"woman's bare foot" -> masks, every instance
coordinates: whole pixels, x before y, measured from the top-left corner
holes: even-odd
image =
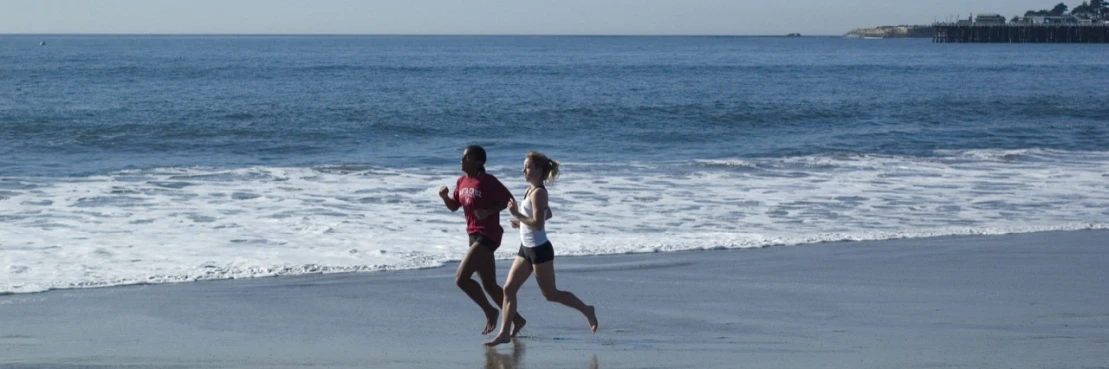
[[[511,342],[511,338],[506,335],[502,333],[499,334],[491,340],[484,343],[484,345],[490,347],[505,343]]]
[[[586,315],[590,328],[591,332],[595,333],[598,327],[598,322],[596,317],[595,310],[594,306],[589,305],[586,309]]]
[[[516,315],[513,321],[513,328],[510,337],[516,337],[517,335],[522,329],[526,325],[526,321],[521,315],[517,314]]]
[[[495,330],[497,325],[497,321],[499,317],[499,314],[495,309],[492,315],[487,314],[487,322],[485,327],[481,334],[485,335],[488,334]]]

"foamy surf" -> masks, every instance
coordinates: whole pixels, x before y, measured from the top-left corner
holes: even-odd
[[[84,177],[0,177],[0,211],[6,226],[0,229],[0,247],[4,268],[0,273],[0,293],[24,293],[54,289],[321,273],[378,271],[434,267],[463,257],[466,247],[462,214],[446,211],[435,193],[440,185],[452,185],[458,174],[455,168],[412,169],[344,165],[306,168],[172,168],[124,171]],[[1109,224],[1109,153],[1029,149],[942,151],[931,157],[837,154],[781,158],[714,159],[667,163],[565,163],[565,174],[551,189],[555,216],[548,229],[560,255],[591,255],[730,248],[747,248],[827,242],[1108,228]],[[488,168],[520,196],[524,187],[515,165]],[[498,257],[514,256],[515,233],[508,229]]]

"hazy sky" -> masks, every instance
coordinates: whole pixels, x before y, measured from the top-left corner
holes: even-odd
[[[351,0],[0,0],[0,34],[19,33],[268,34],[552,34],[777,35],[794,32],[810,35],[838,35],[859,27],[904,24],[926,24],[958,15],[965,18],[969,13],[989,12],[1000,13],[1009,18],[1026,10],[1051,8],[1059,0],[761,0]],[[1070,7],[1078,6],[1080,0],[1063,1]]]

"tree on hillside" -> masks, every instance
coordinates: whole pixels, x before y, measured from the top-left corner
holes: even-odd
[[[1019,16],[1014,16],[1010,21],[1010,23],[1017,23],[1021,21],[1021,17]]]
[[[1090,0],[1088,6],[1092,14],[1099,18],[1103,17],[1109,10],[1109,3],[1102,0]]]
[[[1068,9],[1068,6],[1063,3],[1059,3],[1050,11],[1050,15],[1059,16],[1065,15]]]
[[[1095,19],[1104,19],[1109,20],[1109,0],[1088,0],[1077,6],[1069,13],[1073,15],[1087,15]],[[1038,16],[1061,16],[1067,14],[1068,6],[1063,3],[1059,3],[1050,10],[1045,9],[1037,10],[1029,10],[1024,13],[1023,17]]]
[[[1088,15],[1093,14],[1088,3],[1084,1],[1081,5],[1077,6],[1071,10],[1071,15]]]

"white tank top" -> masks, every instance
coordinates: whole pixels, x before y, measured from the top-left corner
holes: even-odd
[[[548,240],[544,229],[533,229],[526,225],[521,223],[519,228],[522,245],[525,247],[536,247],[545,244]],[[526,194],[524,199],[518,206],[519,212],[529,217],[533,214],[533,207]],[[532,189],[531,193],[535,193]]]

